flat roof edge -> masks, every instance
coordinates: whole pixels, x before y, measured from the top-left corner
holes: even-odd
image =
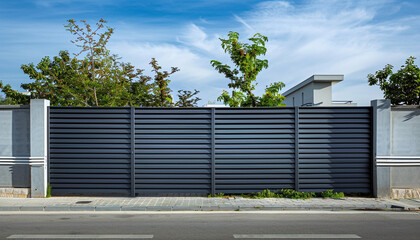
[[[283,93],[281,94],[284,96],[290,95],[292,93],[300,89],[313,82],[330,82],[334,84],[335,83],[340,82],[344,80],[344,75],[342,74],[315,74],[317,75],[313,75],[305,80],[299,83]]]

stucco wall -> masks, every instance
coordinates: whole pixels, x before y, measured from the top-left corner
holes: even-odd
[[[14,108],[7,106],[0,106],[0,157],[30,157],[30,112],[29,108],[24,108],[18,107]],[[4,164],[4,162],[0,162],[0,187],[30,187],[30,165]]]
[[[288,95],[283,103],[286,104],[287,107],[302,106],[302,104],[309,103],[313,103],[314,101],[313,99],[314,85],[312,82],[304,87]],[[303,94],[303,98],[304,98],[302,102],[302,92]],[[294,105],[293,102],[293,97],[294,99]]]
[[[420,156],[420,107],[391,107],[391,156]],[[391,188],[420,188],[420,166],[391,166]]]

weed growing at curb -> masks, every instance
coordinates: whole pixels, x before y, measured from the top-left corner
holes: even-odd
[[[50,184],[49,185],[48,183],[47,188],[46,198],[50,198],[51,196],[51,192],[52,188]]]
[[[335,192],[331,189],[332,190],[328,190],[320,193],[319,195],[324,198],[344,198],[344,193],[342,192]]]
[[[239,196],[243,198],[259,199],[270,198],[280,198],[301,199],[309,199],[314,197],[331,198],[344,198],[344,192],[336,192],[335,193],[333,189],[318,193],[310,192],[302,192],[296,191],[292,189],[282,189],[278,192],[267,189],[260,192],[253,193],[249,194],[233,195],[226,195],[223,193],[218,193],[213,196],[212,195],[208,195],[209,198],[226,198],[237,197]]]

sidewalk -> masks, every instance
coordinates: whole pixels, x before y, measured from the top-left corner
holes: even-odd
[[[316,198],[304,200],[290,199],[267,199],[221,198],[189,197],[135,197],[137,198],[113,197],[51,197],[53,198],[37,199],[0,198],[0,211],[248,211],[271,210],[420,210],[420,200],[385,200],[370,198],[360,198],[328,199]]]

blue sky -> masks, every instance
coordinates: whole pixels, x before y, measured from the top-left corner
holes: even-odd
[[[420,57],[420,1],[358,1],[354,0],[326,1],[238,1],[223,0],[203,1],[137,1],[85,0],[81,1],[61,0],[40,0],[26,1],[0,0],[0,80],[18,88],[22,82],[30,82],[28,78],[20,69],[20,65],[32,62],[37,63],[43,56],[56,56],[60,50],[76,51],[70,41],[72,37],[63,27],[67,19],[84,20],[94,23],[101,18],[107,20],[109,25],[116,30],[108,46],[112,52],[120,55],[123,61],[130,62],[148,73],[150,69],[148,62],[154,56],[165,70],[173,66],[179,67],[181,71],[173,75],[171,86],[174,91],[181,89],[200,89],[201,104],[216,100],[217,96],[227,87],[227,81],[210,66],[210,60],[215,59],[225,62],[229,61],[228,56],[221,50],[219,37],[225,37],[230,30],[239,32],[243,40],[257,32],[269,37],[267,57],[269,61],[269,68],[260,74],[256,93],[261,94],[265,86],[274,81],[282,81],[287,84],[284,91],[314,74],[345,74],[345,81],[334,86],[333,95],[334,100],[352,100],[361,105],[368,105],[371,99],[382,98],[381,91],[376,87],[371,87],[367,85],[366,74],[374,72],[389,63],[399,68],[409,56]]]

